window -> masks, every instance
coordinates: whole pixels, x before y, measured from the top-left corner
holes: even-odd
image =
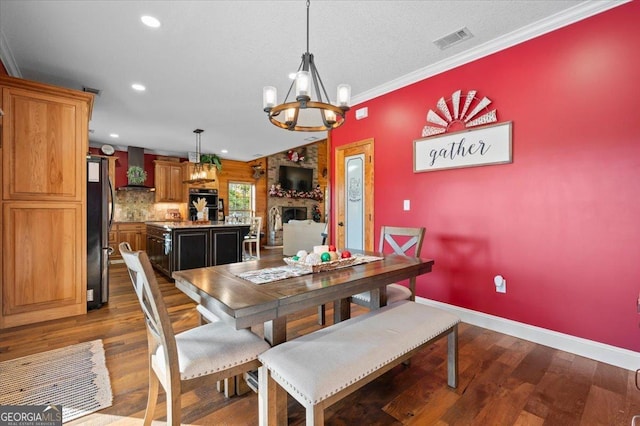
[[[254,216],[255,208],[255,185],[251,183],[239,182],[229,182],[228,187],[228,206],[229,216],[233,218],[242,218]]]

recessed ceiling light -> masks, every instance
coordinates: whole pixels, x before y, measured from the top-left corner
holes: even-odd
[[[223,149],[222,148],[221,153],[225,154],[229,152],[228,151],[227,149]]]
[[[293,72],[288,74],[288,78],[292,80],[295,80],[296,76],[296,74],[297,73]]]
[[[161,23],[160,22],[157,18],[150,16],[146,15],[141,17],[141,21],[147,26],[152,28],[156,28],[160,27]]]
[[[131,85],[132,88],[137,91],[145,91],[146,89],[147,88],[143,85],[138,83],[135,83]]]
[[[112,138],[119,138],[119,134],[115,133],[110,133],[109,137],[110,136]]]

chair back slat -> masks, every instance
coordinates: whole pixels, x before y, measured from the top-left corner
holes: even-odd
[[[254,236],[259,236],[261,231],[262,223],[262,217],[256,217],[251,217],[249,235]]]
[[[165,354],[164,360],[177,360],[177,350],[175,337],[166,306],[147,255],[144,251],[133,252],[128,242],[122,242],[119,247],[120,251],[128,269],[130,277],[144,315],[149,337],[153,338],[154,342],[149,342],[149,352],[154,352],[157,347],[161,345]],[[166,370],[171,375],[176,374],[179,381],[179,373],[176,366],[172,366],[170,362]]]
[[[426,231],[424,227],[415,228],[382,226],[381,231],[379,247],[379,252],[384,252],[385,242],[393,249],[394,253],[408,256],[412,254],[409,253],[413,247],[413,257],[419,257],[421,250],[425,232]],[[398,237],[404,238],[409,237],[401,246]]]

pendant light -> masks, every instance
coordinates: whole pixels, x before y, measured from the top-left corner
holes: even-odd
[[[340,127],[344,122],[346,113],[349,109],[351,87],[346,84],[340,84],[337,89],[337,105],[331,103],[314,62],[314,56],[309,51],[309,13],[310,1],[307,0],[307,50],[302,56],[302,61],[297,71],[295,79],[291,85],[283,103],[278,106],[277,101],[277,89],[272,86],[263,87],[263,109],[267,114],[270,121],[278,127],[292,131],[324,131]],[[287,102],[294,85],[296,96],[295,101]],[[318,100],[311,100],[312,88]]]
[[[207,178],[207,169],[206,171],[203,164],[202,164],[200,159],[201,155],[201,134],[205,131],[201,129],[196,129],[193,131],[196,135],[196,149],[195,158],[196,162],[194,164],[193,171],[191,172],[189,180],[182,181],[185,183],[197,184],[201,184],[210,183],[216,180]]]

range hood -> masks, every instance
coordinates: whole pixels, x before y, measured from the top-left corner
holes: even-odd
[[[144,171],[144,149],[139,147],[133,147],[131,145],[128,149],[128,167],[135,166],[141,167]],[[116,189],[119,191],[146,191],[148,192],[155,191],[155,188],[144,185],[136,184],[132,184],[130,181],[126,186],[122,186]]]

